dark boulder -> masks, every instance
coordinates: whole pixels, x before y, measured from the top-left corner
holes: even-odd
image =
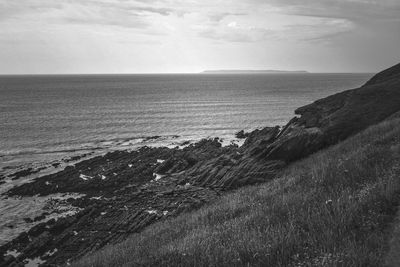
[[[242,130],[240,131],[235,134],[236,138],[241,139],[247,138],[249,135],[250,134],[243,131],[245,130]]]

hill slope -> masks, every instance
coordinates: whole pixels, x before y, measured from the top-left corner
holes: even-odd
[[[244,265],[261,266],[378,266],[384,264],[384,255],[388,250],[388,233],[399,203],[400,182],[397,177],[400,173],[400,67],[397,65],[378,74],[360,88],[347,91],[319,100],[295,111],[301,117],[295,117],[281,130],[277,127],[267,128],[250,133],[240,151],[204,160],[187,169],[180,175],[181,183],[185,182],[206,188],[230,189],[257,182],[278,178],[264,185],[245,188],[225,196],[212,205],[190,214],[185,214],[171,220],[151,226],[142,233],[132,236],[128,241],[106,249],[80,261],[78,265],[110,266],[114,264],[123,265],[163,265],[240,266]],[[312,155],[308,155],[341,141],[338,145]],[[398,242],[395,235],[392,239],[392,252]],[[174,162],[169,162],[165,172],[174,167]],[[388,257],[388,261],[395,258],[391,252]],[[295,163],[291,162],[309,156]]]
[[[271,266],[382,266],[384,257],[387,250],[388,232],[399,202],[400,182],[400,118],[395,118],[372,127],[357,135],[335,146],[290,165],[280,177],[269,183],[258,186],[247,187],[226,195],[213,204],[192,213],[182,215],[177,218],[153,225],[140,234],[133,235],[129,240],[118,245],[109,247],[78,262],[74,266]]]

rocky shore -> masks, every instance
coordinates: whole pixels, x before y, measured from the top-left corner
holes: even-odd
[[[322,99],[296,110],[297,115],[284,127],[268,127],[248,133],[241,132],[240,136],[247,139],[241,147],[234,145],[223,147],[219,139],[204,140],[181,149],[177,148],[154,148],[144,147],[136,151],[119,151],[85,160],[56,173],[40,177],[30,183],[15,187],[4,194],[9,197],[44,196],[63,193],[79,193],[81,198],[53,199],[51,205],[55,207],[68,204],[73,210],[68,217],[49,219],[58,208],[51,208],[34,218],[26,218],[27,222],[41,222],[0,248],[0,266],[22,266],[29,261],[48,266],[66,264],[88,253],[99,249],[108,244],[117,243],[125,239],[132,233],[140,231],[150,224],[197,208],[214,199],[225,191],[251,184],[264,182],[274,178],[287,164],[340,141],[400,111],[400,64],[375,76],[365,85],[357,89],[350,90]]]

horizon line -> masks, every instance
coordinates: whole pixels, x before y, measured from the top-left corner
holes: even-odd
[[[376,72],[323,72],[296,71],[286,71],[268,72],[261,70],[244,70],[241,72],[236,70],[232,70],[232,72],[218,72],[221,70],[208,70],[210,71],[192,72],[152,72],[120,73],[9,73],[0,73],[0,76],[77,76],[81,75],[86,76],[94,75],[92,76],[105,75],[195,75],[229,75],[252,74],[271,75],[278,74],[276,75],[295,74],[304,74],[302,75],[311,74],[371,74]]]

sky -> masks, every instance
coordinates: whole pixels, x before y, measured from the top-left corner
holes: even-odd
[[[0,0],[0,74],[51,74],[96,73],[183,73],[219,69],[254,69],[305,70],[312,72],[376,72],[400,62],[400,0],[188,0],[184,1],[168,0]]]

